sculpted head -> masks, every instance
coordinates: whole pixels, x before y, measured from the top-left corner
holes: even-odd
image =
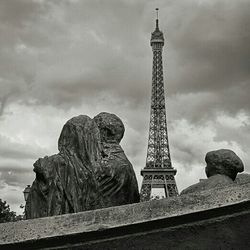
[[[102,142],[111,143],[118,143],[118,145],[123,137],[125,129],[123,124],[120,118],[115,115],[110,113],[103,112],[94,117],[94,120],[98,127],[100,131],[101,140]]]
[[[218,174],[229,176],[234,181],[236,177],[238,172],[242,172],[244,170],[244,166],[242,161],[241,160],[232,150],[226,149],[219,149],[221,150],[212,151],[208,152],[205,157],[205,160],[207,164],[205,171],[208,178],[211,176]]]

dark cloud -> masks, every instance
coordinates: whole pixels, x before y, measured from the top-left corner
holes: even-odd
[[[17,92],[15,96],[23,99],[32,98],[37,99],[37,103],[48,103],[56,106],[79,105],[83,98],[92,100],[99,97],[103,93],[109,94],[113,99],[128,100],[134,105],[148,104],[147,92],[150,92],[151,54],[149,44],[150,33],[153,29],[152,16],[152,4],[145,4],[142,0],[135,3],[128,1],[109,1],[105,2],[95,1],[10,1],[1,1],[2,13],[1,18],[4,37],[9,37],[10,41],[3,41],[2,57],[0,71],[5,80],[9,82],[6,94]],[[250,1],[230,1],[226,3],[219,1],[206,2],[190,1],[181,2],[171,1],[167,4],[161,3],[160,25],[166,36],[165,61],[166,78],[169,97],[178,93],[211,93],[213,97],[210,102],[210,107],[203,105],[203,109],[230,109],[235,112],[240,108],[249,109],[247,94],[249,90],[249,56],[250,33],[248,28],[250,21],[248,13]],[[228,92],[232,92],[235,102],[231,102],[227,97]],[[16,9],[20,10],[16,15]]]
[[[3,170],[2,169],[0,170],[1,176],[1,180],[4,180],[4,184],[11,186],[18,187],[24,187],[28,184],[31,184],[31,180],[34,179],[34,174],[32,171],[28,170],[27,171],[18,169],[20,170],[14,169],[16,170],[11,169]]]
[[[149,56],[142,48],[141,43],[146,45],[144,33],[138,32],[142,29],[141,18],[138,14],[144,9],[142,3],[133,4],[126,1],[105,3],[98,1],[73,2],[67,1],[56,2],[52,1],[33,1],[30,7],[27,1],[12,2],[11,7],[6,0],[2,3],[2,9],[5,14],[1,16],[3,37],[7,37],[10,39],[2,42],[0,73],[13,89],[6,91],[13,93],[15,88],[20,93],[16,98],[24,99],[31,98],[37,99],[37,103],[43,102],[58,106],[67,104],[77,106],[83,97],[96,96],[103,92],[109,93],[113,98],[124,99],[129,98],[137,103],[142,100],[145,94],[144,87],[146,78],[144,73],[147,69],[142,62]],[[21,10],[16,17],[14,5]],[[128,11],[130,11],[130,18],[128,18]]]
[[[250,1],[211,1],[214,3],[200,4],[193,2],[188,1],[180,5],[177,1],[169,11],[175,12],[167,20],[166,24],[168,28],[168,33],[169,50],[172,50],[176,58],[172,62],[171,57],[167,57],[168,64],[169,86],[170,93],[195,93],[208,92],[215,96],[211,99],[211,106],[225,110],[230,110],[236,112],[239,108],[246,109],[249,113],[249,99],[242,93],[248,93],[250,90],[250,74],[249,70],[250,60],[250,32],[248,28],[250,23],[250,17],[248,13],[250,6]],[[232,98],[236,99],[232,103]],[[216,102],[213,101],[216,97]]]
[[[5,136],[0,135],[0,158],[5,159],[11,159],[28,160],[33,159],[38,157],[42,154],[46,154],[46,149],[42,148],[42,147],[26,144],[21,143],[13,142]],[[1,165],[1,160],[0,163]]]

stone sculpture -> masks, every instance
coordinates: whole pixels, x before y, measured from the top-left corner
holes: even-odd
[[[234,180],[235,180],[238,172],[243,172],[244,168],[243,162],[241,160],[232,150],[226,149],[221,149],[214,151],[208,152],[206,155],[205,160],[207,164],[205,170],[208,179],[203,180],[196,184],[192,185],[181,192],[181,195],[184,194],[200,191],[214,188],[221,187],[231,184],[235,184]]]
[[[128,160],[123,150],[119,144],[123,136],[125,129],[123,124],[121,120],[116,116],[108,113],[103,112],[94,117],[94,120],[98,127],[100,132],[101,138],[100,140],[101,144],[101,168],[99,168],[96,174],[99,186],[99,189],[103,198],[104,206],[113,206],[137,202],[139,202],[139,194],[137,186],[137,182],[132,165]]]
[[[242,172],[244,170],[244,166],[242,161],[241,160],[232,150],[226,149],[219,149],[221,150],[212,151],[207,153],[205,159],[205,160],[207,164],[206,169],[205,169],[207,177],[209,177],[217,174],[224,175],[228,176],[229,177],[234,181],[236,177],[238,172]]]
[[[77,212],[106,207],[139,202],[139,195],[137,181],[131,164],[126,157],[124,152],[119,144],[124,134],[124,126],[122,122],[116,115],[107,113],[101,113],[92,119],[87,116],[81,115],[70,119],[64,126],[58,141],[58,145],[59,153],[51,156],[38,159],[34,164],[34,171],[36,174],[36,178],[32,185],[31,190],[26,203],[26,218],[33,218]]]

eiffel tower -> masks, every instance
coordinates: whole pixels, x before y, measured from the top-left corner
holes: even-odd
[[[158,8],[156,10],[157,14],[156,23],[156,27],[154,31],[151,35],[151,39],[150,43],[152,48],[153,54],[152,84],[151,107],[149,133],[146,162],[146,166],[140,171],[143,178],[140,196],[141,201],[145,201],[150,200],[151,196],[152,188],[163,188],[166,198],[178,195],[178,192],[175,180],[175,175],[177,171],[172,167],[171,159],[170,155],[167,128],[166,114],[165,103],[162,58],[162,51],[164,44],[164,39],[163,32],[159,31]]]

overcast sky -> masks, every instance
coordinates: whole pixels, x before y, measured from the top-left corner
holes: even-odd
[[[8,202],[13,210],[20,212],[19,205],[24,204],[22,191],[27,184],[32,184],[34,179],[33,164],[37,158],[57,153],[57,141],[63,125],[68,119],[80,114],[86,114],[92,117],[102,111],[114,113],[122,119],[126,128],[122,145],[135,170],[139,184],[141,184],[140,169],[145,166],[150,108],[152,57],[150,42],[150,33],[155,29],[155,8],[160,7],[160,28],[165,34],[165,44],[163,53],[165,90],[170,148],[173,164],[177,171],[176,179],[179,191],[205,177],[204,169],[205,165],[204,158],[208,151],[223,148],[233,149],[244,162],[246,171],[250,171],[250,14],[250,0],[164,0],[160,1],[124,0],[60,0],[56,1],[44,0],[0,0],[0,6],[0,197]]]

